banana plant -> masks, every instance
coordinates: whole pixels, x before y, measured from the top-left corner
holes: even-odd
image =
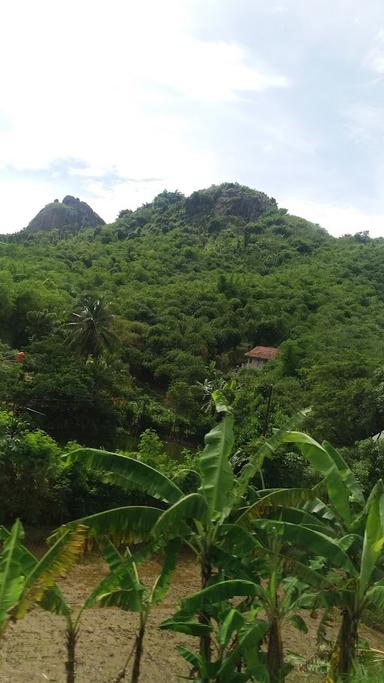
[[[31,605],[35,603],[47,611],[65,616],[68,624],[67,635],[67,644],[69,652],[71,643],[71,611],[55,582],[76,560],[82,552],[85,540],[85,528],[79,525],[66,531],[39,561],[22,543],[24,533],[21,523],[18,519],[9,531],[4,527],[0,527],[0,541],[3,547],[0,557],[0,636],[4,633],[10,620],[23,618]],[[69,656],[66,665],[68,683],[73,683],[74,678],[69,675],[71,660]]]
[[[123,559],[110,542],[102,547],[104,559],[110,564],[110,573],[99,583],[85,600],[79,609],[74,610],[64,597],[60,589],[56,584],[51,585],[52,573],[49,582],[49,587],[45,590],[38,603],[41,608],[51,613],[64,617],[66,624],[65,636],[67,657],[65,662],[66,678],[66,683],[74,683],[76,678],[76,649],[80,628],[80,621],[84,611],[93,607],[100,607],[107,599],[108,591],[118,588],[121,575],[121,566]],[[25,609],[22,593],[25,583],[24,574],[31,572],[38,573],[39,561],[21,542],[24,534],[20,522],[16,522],[10,533],[4,528],[0,528],[0,539],[4,544],[3,555],[9,566],[13,565],[17,583],[16,588],[12,583],[13,579],[9,571],[8,589],[1,579],[3,574],[0,574],[1,604],[0,616],[2,627],[6,625],[7,621],[4,616],[9,619],[12,615],[16,618],[23,616]],[[131,562],[127,561],[124,566],[131,577]],[[143,588],[141,584],[135,583],[132,587],[139,593]],[[60,575],[65,567],[61,560],[58,565]],[[135,595],[132,606],[137,606],[139,598]],[[59,545],[63,548],[64,536],[59,541]],[[156,595],[159,596],[161,589],[159,585]],[[122,675],[115,680],[122,681]],[[164,578],[163,583],[164,590],[166,582]],[[83,536],[86,530],[82,529]]]
[[[131,658],[133,660],[130,683],[138,683],[140,676],[141,662],[146,628],[151,609],[161,601],[169,590],[172,574],[176,566],[179,547],[179,543],[177,539],[170,542],[165,550],[162,570],[149,590],[140,579],[138,563],[128,547],[122,555],[110,541],[106,540],[102,548],[103,557],[109,564],[110,572],[97,588],[90,598],[93,607],[95,603],[100,607],[117,607],[125,611],[132,611],[138,613],[139,619],[138,627],[134,642],[123,667],[113,683],[118,683],[125,678]]]
[[[304,580],[297,585],[313,587],[316,592],[304,590],[298,602],[317,599],[316,590],[331,601],[336,599],[333,581],[338,581],[341,570],[350,574],[354,572],[353,563],[345,551],[356,546],[365,502],[361,488],[341,455],[326,442],[320,444],[309,436],[299,432],[286,432],[281,441],[298,444],[303,454],[322,477],[320,483],[311,489],[282,489],[260,492],[255,502],[246,508],[236,520],[237,525],[244,526],[254,534],[263,547],[263,555],[265,566],[269,567],[267,582],[260,590],[265,595],[262,599],[270,625],[268,636],[268,662],[271,681],[284,680],[284,663],[281,630],[282,621],[290,614],[295,625],[304,630],[305,626],[299,616],[291,613],[288,597],[282,589],[289,571]],[[337,567],[337,571],[326,579],[295,559],[293,548],[285,558],[282,551],[282,542],[294,545],[331,560],[331,567]],[[335,668],[341,671],[346,668],[339,662]],[[248,555],[242,549],[243,564]],[[325,495],[328,502],[320,500],[319,495]]]
[[[170,480],[164,475],[145,464],[125,456],[89,449],[80,449],[71,453],[68,457],[71,461],[79,461],[100,474],[104,481],[120,485],[128,491],[137,488],[153,496],[162,507],[132,506],[110,510],[82,519],[82,523],[88,527],[90,535],[107,537],[117,542],[137,542],[145,540],[165,544],[175,538],[181,538],[195,553],[200,563],[202,588],[207,586],[212,576],[213,568],[210,556],[211,549],[214,544],[217,530],[231,511],[233,500],[234,476],[228,461],[233,444],[233,416],[226,413],[224,418],[213,428],[205,438],[206,445],[200,461],[201,487],[197,492],[186,495]],[[209,637],[202,638],[202,646],[208,659],[210,655]],[[59,533],[79,523],[79,520],[66,526]],[[200,619],[207,620],[206,615],[202,614]],[[223,408],[220,402],[218,406],[222,413]]]
[[[269,457],[281,442],[284,434],[283,430],[278,431],[256,456],[249,461],[237,480],[229,460],[234,441],[232,412],[221,393],[217,391],[212,394],[220,420],[205,437],[205,447],[201,455],[199,465],[201,485],[196,492],[185,495],[179,487],[164,475],[148,465],[126,456],[93,449],[77,449],[65,457],[69,462],[80,462],[107,482],[124,488],[129,493],[133,488],[142,491],[154,498],[154,506],[129,506],[105,511],[65,525],[58,534],[78,523],[86,524],[92,537],[108,537],[116,543],[150,541],[154,544],[165,544],[177,537],[192,550],[199,562],[202,590],[218,577],[214,561],[216,550],[221,541],[222,531],[228,519],[234,516],[246,502],[247,491],[250,482],[262,465],[265,457]],[[207,628],[201,636],[200,654],[208,662],[211,656],[211,643],[210,632]],[[210,619],[203,607],[199,619],[202,625],[209,626]]]
[[[16,521],[13,526],[10,533],[4,534],[0,528],[0,537],[3,543],[2,551],[0,555],[0,636],[3,635],[15,609],[18,604],[23,592],[25,583],[25,573],[19,559],[18,547],[23,536],[22,526],[20,521]]]
[[[344,565],[342,576],[337,572],[332,574],[336,590],[327,590],[320,593],[325,607],[337,605],[341,614],[341,625],[331,659],[328,681],[335,681],[340,677],[348,678],[355,664],[359,624],[363,611],[372,605],[384,609],[384,559],[383,555],[384,533],[384,488],[380,479],[365,502],[361,486],[339,452],[326,442],[320,444],[307,435],[291,431],[284,436],[284,440],[296,443],[315,468],[324,475],[327,486],[329,517],[333,517],[333,525],[337,544],[349,554],[349,566]],[[326,559],[331,567],[335,565],[335,555],[324,546],[318,554]]]
[[[283,544],[280,531],[273,525],[273,534],[269,528],[266,533],[259,525],[250,531],[238,524],[228,524],[223,527],[223,533],[216,561],[218,565],[222,564],[223,572],[252,582],[254,586],[254,595],[251,607],[261,609],[268,628],[265,635],[266,645],[266,663],[270,683],[282,683],[291,666],[285,661],[282,636],[282,626],[289,621],[297,629],[306,632],[306,625],[299,612],[304,609],[312,608],[318,589],[329,585],[309,567],[298,560],[293,553],[285,554],[286,549]]]
[[[255,679],[260,683],[270,683],[266,662],[266,656],[261,649],[262,642],[269,625],[257,616],[259,610],[252,607],[252,601],[260,587],[250,581],[238,579],[218,582],[182,600],[179,611],[171,618],[162,623],[160,628],[190,635],[201,637],[203,631],[209,630],[214,652],[217,657],[207,660],[201,652],[197,654],[183,646],[178,646],[178,652],[192,667],[189,679],[206,683],[240,683]],[[210,624],[203,624],[197,620],[203,608],[210,613]],[[234,597],[237,602],[236,607],[230,602]],[[245,598],[241,603],[238,598]]]
[[[384,558],[383,554],[384,534],[384,485],[379,481],[374,488],[361,513],[350,523],[354,533],[345,534],[343,527],[338,526],[337,518],[331,535],[318,525],[308,523],[312,515],[305,512],[307,521],[299,523],[280,519],[253,519],[251,525],[254,531],[263,533],[268,536],[277,535],[284,545],[288,566],[317,591],[316,599],[317,605],[325,608],[336,607],[340,610],[341,623],[331,659],[327,683],[334,683],[341,677],[347,680],[355,665],[359,625],[364,611],[370,607],[384,609]],[[305,549],[306,554],[313,557],[319,556],[325,559],[325,575],[293,560],[288,548]],[[346,523],[345,509],[342,517]]]

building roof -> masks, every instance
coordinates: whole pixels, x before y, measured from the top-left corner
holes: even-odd
[[[274,347],[257,346],[245,353],[245,356],[266,360],[274,358],[278,354],[278,349]]]

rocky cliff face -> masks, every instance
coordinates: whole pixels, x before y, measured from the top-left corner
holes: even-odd
[[[29,223],[26,230],[31,232],[46,231],[54,229],[63,230],[67,232],[76,232],[84,227],[96,227],[105,223],[103,219],[97,214],[92,209],[88,204],[72,196],[68,195],[60,202],[57,200],[48,204],[42,209],[38,213]]]

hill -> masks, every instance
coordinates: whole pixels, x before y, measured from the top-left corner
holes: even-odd
[[[114,223],[59,236],[58,230],[25,231],[9,238],[0,251],[0,332],[5,360],[20,349],[26,353],[24,381],[14,383],[14,368],[3,363],[2,400],[29,410],[28,417],[63,441],[73,437],[85,443],[110,447],[124,444],[148,427],[156,430],[163,438],[197,444],[209,423],[207,393],[210,388],[222,386],[244,360],[244,352],[255,345],[279,347],[279,355],[260,371],[236,370],[238,386],[234,403],[239,425],[238,443],[244,454],[249,453],[255,438],[281,423],[300,408],[314,406],[306,425],[316,437],[329,439],[336,445],[348,446],[381,430],[384,423],[384,348],[382,343],[384,322],[384,240],[370,238],[364,233],[335,239],[317,225],[290,215],[264,194],[230,182],[193,193],[190,197],[166,191],[135,211],[123,210]],[[84,311],[85,301],[100,299],[113,318],[112,325],[119,343],[98,362],[83,361],[67,343],[73,311]]]
[[[86,202],[81,201],[77,198],[68,195],[63,198],[62,203],[57,200],[48,204],[33,218],[25,229],[28,232],[36,232],[56,229],[67,232],[76,232],[84,227],[94,227],[104,224],[104,220],[98,216]]]

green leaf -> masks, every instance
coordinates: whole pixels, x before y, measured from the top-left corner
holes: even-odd
[[[155,524],[152,531],[152,536],[156,538],[163,536],[170,538],[185,535],[188,531],[187,524],[194,520],[201,520],[206,517],[207,509],[207,504],[205,498],[198,493],[192,493],[187,495],[163,512]]]
[[[9,611],[16,606],[23,592],[25,584],[25,576],[22,572],[22,568],[16,557],[18,546],[24,534],[21,523],[18,519],[12,527],[11,531],[5,540],[0,557],[0,634],[4,631],[6,623],[9,617]]]
[[[365,502],[363,490],[360,483],[356,478],[339,451],[326,441],[324,441],[322,445],[328,453],[335,463],[346,486],[352,495],[353,500],[355,501],[363,507]]]
[[[291,431],[284,435],[283,441],[287,443],[296,443],[305,457],[309,460],[313,467],[325,477],[327,484],[328,494],[334,508],[343,521],[349,526],[352,521],[351,512],[349,502],[349,493],[343,478],[333,457],[331,452],[329,452],[321,445],[308,435],[300,432],[295,432]]]
[[[244,618],[242,614],[236,609],[232,608],[228,612],[226,616],[222,622],[219,629],[218,636],[218,640],[219,644],[225,647],[227,646],[234,632],[239,630],[244,624]]]
[[[57,585],[55,585],[45,591],[42,598],[39,603],[39,606],[43,609],[53,614],[60,615],[60,616],[69,617],[73,611],[69,604],[66,601],[60,589]]]
[[[289,620],[295,628],[304,633],[308,633],[308,628],[305,622],[301,616],[297,614],[290,616]]]
[[[206,624],[202,624],[196,621],[179,619],[176,618],[167,620],[160,625],[160,629],[165,630],[171,630],[176,632],[198,637],[210,634],[212,630],[212,627]]]
[[[179,539],[174,539],[166,546],[162,571],[156,581],[152,591],[151,602],[155,605],[161,601],[167,593],[169,589],[172,575],[176,567],[181,544]]]
[[[28,608],[32,603],[41,601],[47,588],[53,587],[57,578],[67,571],[70,567],[78,558],[82,552],[84,547],[86,528],[80,524],[77,525],[67,530],[34,566],[25,581],[24,589],[22,598],[18,607],[17,618],[22,618],[25,614]]]
[[[144,609],[143,602],[144,586],[140,581],[137,572],[134,560],[127,547],[125,556],[121,555],[110,540],[106,540],[102,547],[102,554],[109,566],[110,572],[93,590],[84,603],[84,609],[88,609],[96,605],[101,606],[115,606],[127,611],[128,610],[139,612]],[[120,595],[118,591],[123,591]]]
[[[79,519],[62,526],[51,535],[52,540],[59,537],[69,529],[75,528],[78,524],[82,524],[88,528],[87,534],[88,538],[99,538],[107,537],[117,544],[126,543],[139,543],[148,540],[155,523],[162,513],[162,509],[145,506],[127,506],[109,510]]]
[[[200,671],[201,667],[201,661],[200,657],[183,646],[181,645],[177,645],[176,648],[180,655],[190,664],[199,671]]]
[[[371,607],[382,612],[384,611],[384,586],[380,585],[375,585],[367,591],[366,596],[366,605]]]
[[[212,585],[183,599],[180,604],[180,612],[190,614],[197,613],[209,603],[211,604],[225,601],[237,596],[254,596],[257,592],[257,585],[252,581],[240,580],[232,580],[222,581]]]
[[[212,398],[214,402],[217,413],[221,413],[230,414],[232,411],[230,406],[229,406],[226,398],[222,391],[218,390],[214,390],[212,393]]]
[[[250,482],[261,469],[263,465],[265,458],[271,458],[283,441],[284,436],[287,432],[287,427],[274,430],[273,435],[264,442],[256,453],[252,455],[246,465],[242,469],[237,481],[236,494],[238,500],[242,498],[246,493]],[[290,427],[299,425],[306,417],[308,410],[299,411],[289,422]]]
[[[285,489],[281,488],[276,490],[271,491],[257,500],[254,504],[247,508],[236,522],[240,523],[247,520],[251,520],[263,516],[265,512],[274,509],[284,507],[295,507],[303,504],[309,500],[315,499],[318,496],[316,488],[297,488]]]
[[[134,589],[117,588],[107,593],[99,595],[98,600],[100,607],[116,607],[124,611],[143,612],[142,596]]]
[[[348,572],[351,576],[357,576],[357,571],[349,557],[339,546],[337,542],[316,530],[287,522],[272,520],[255,520],[252,525],[256,529],[260,528],[272,535],[279,534],[282,541],[289,542],[303,547],[315,554],[323,557],[332,565],[343,569]]]
[[[72,612],[63,595],[58,586],[56,585],[46,589],[39,604],[42,609],[55,614],[68,617]],[[37,558],[23,545],[19,542],[16,547],[14,553],[20,568],[21,573],[25,577],[31,573],[38,563]],[[5,542],[10,536],[10,532],[3,527],[0,527],[0,541]]]
[[[308,527],[319,531],[328,536],[337,538],[337,530],[328,524],[328,520],[316,513],[314,514],[308,511],[305,505],[305,509],[300,509],[287,507],[279,510],[279,520],[288,522]]]
[[[362,556],[361,557],[359,583],[359,597],[361,601],[368,587],[372,573],[377,562],[382,553],[384,541],[384,527],[383,523],[384,511],[384,487],[380,479],[375,486],[369,499],[368,514],[365,527]]]
[[[229,547],[232,553],[242,557],[253,551],[258,547],[262,547],[257,538],[246,528],[237,524],[223,524],[220,528],[218,538],[221,542],[221,546]]]
[[[219,671],[219,676],[223,678],[228,675],[231,675],[235,668],[241,657],[245,658],[247,665],[247,670],[253,674],[260,667],[260,658],[258,655],[258,650],[263,639],[268,629],[268,625],[265,621],[257,620],[255,624],[244,633],[240,638],[238,643],[229,656],[226,658]]]
[[[140,461],[120,454],[89,448],[79,448],[64,456],[67,462],[78,462],[98,475],[105,482],[116,485],[127,491],[138,490],[172,504],[184,496],[182,490],[168,478],[157,470]]]
[[[214,519],[218,517],[223,518],[227,515],[231,508],[234,481],[234,477],[232,469],[229,463],[229,458],[233,445],[234,440],[233,429],[233,416],[225,416],[205,437],[205,447],[200,459],[201,485],[199,491],[205,498],[208,508],[208,514],[210,519]]]
[[[24,575],[28,575],[37,562],[36,558],[21,542],[24,536],[24,532],[22,528],[21,523],[17,521],[21,528],[21,533],[18,541],[14,549],[14,555],[21,567]],[[13,526],[11,532],[4,527],[0,527],[0,541],[4,543],[9,539],[14,528]]]

